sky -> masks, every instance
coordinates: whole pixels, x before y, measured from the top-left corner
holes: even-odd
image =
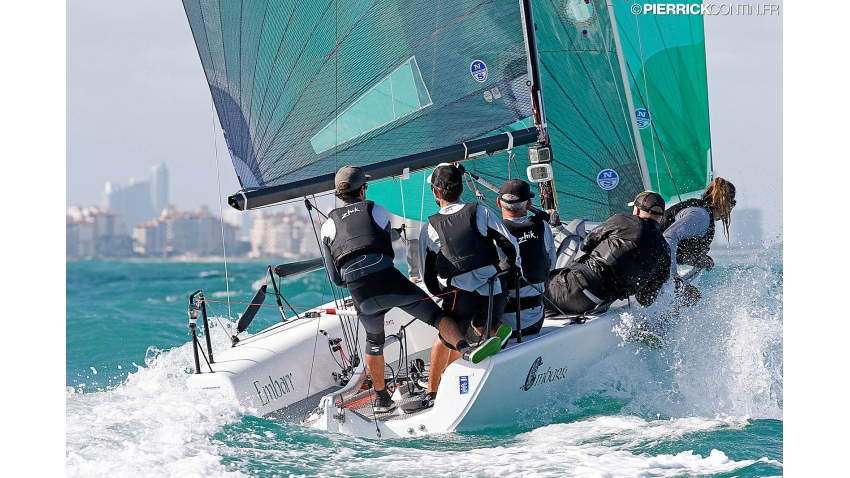
[[[170,171],[170,200],[180,210],[196,210],[202,203],[217,211],[239,187],[221,132],[214,125],[209,91],[183,8],[180,1],[121,2],[91,0],[68,3],[66,23],[67,125],[66,149],[67,205],[99,205],[106,180],[127,186],[131,177],[141,180],[150,178],[150,167],[165,161]],[[766,239],[780,238],[782,203],[782,15],[706,16],[705,23],[710,115],[715,173],[733,182],[738,188],[738,208],[762,208]]]
[[[11,317],[23,319],[10,324],[0,360],[23,365],[6,368],[5,383],[17,390],[39,390],[27,395],[27,407],[38,412],[36,427],[31,413],[11,413],[5,425],[16,434],[5,451],[22,463],[38,463],[41,472],[59,476],[65,467],[64,371],[57,364],[64,362],[64,294],[57,290],[65,280],[64,253],[62,224],[66,206],[96,204],[105,181],[147,177],[150,166],[165,160],[172,171],[171,199],[182,209],[205,203],[214,208],[219,199],[209,95],[180,1],[113,2],[86,0],[63,3],[17,2],[4,5],[0,21],[0,49],[4,61],[2,134],[5,172],[0,177],[5,199],[3,247],[4,295]],[[706,19],[712,138],[716,172],[739,185],[740,205],[762,208],[770,225],[789,224],[783,240],[784,389],[784,473],[788,476],[834,476],[834,467],[846,470],[844,441],[834,438],[850,429],[843,383],[847,361],[843,318],[847,311],[844,272],[850,266],[843,251],[843,216],[847,201],[842,179],[848,177],[847,114],[850,108],[845,62],[850,3],[782,3],[781,23],[774,18],[722,17]],[[217,138],[223,198],[238,188],[220,134]]]

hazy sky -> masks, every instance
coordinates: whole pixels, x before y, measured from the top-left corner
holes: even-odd
[[[67,4],[67,164],[67,205],[98,205],[105,180],[127,185],[131,176],[148,179],[151,166],[164,161],[170,169],[170,199],[180,209],[195,209],[203,203],[218,211],[219,199],[214,138],[217,142],[221,192],[226,207],[226,197],[239,188],[221,133],[214,134],[210,96],[181,1],[124,2],[87,0]],[[709,16],[705,18],[712,142],[715,173],[737,184],[739,208],[763,208],[767,235],[780,234],[782,205],[782,15],[778,16]]]

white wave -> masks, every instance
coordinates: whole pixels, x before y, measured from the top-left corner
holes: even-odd
[[[66,475],[70,477],[207,476],[235,477],[247,475],[227,469],[222,463],[221,448],[210,439],[227,424],[238,422],[241,416],[252,412],[236,405],[232,397],[188,390],[185,379],[193,361],[191,344],[168,351],[149,349],[145,367],[140,367],[120,385],[110,390],[93,393],[76,393],[72,387],[68,387],[66,397]]]
[[[721,450],[714,449],[705,457],[682,445],[683,449],[674,453],[651,454],[634,449],[669,441],[677,441],[692,434],[725,429],[741,429],[748,423],[744,420],[709,420],[698,418],[646,421],[637,417],[612,416],[564,424],[554,424],[511,438],[506,437],[504,446],[474,447],[475,436],[469,439],[473,446],[459,444],[456,437],[447,437],[445,446],[430,446],[424,449],[401,447],[379,449],[376,444],[372,453],[360,453],[326,463],[325,468],[316,476],[381,476],[390,469],[393,474],[409,476],[459,476],[586,477],[661,477],[700,476],[734,472],[760,461],[781,467],[782,463],[767,457],[756,460],[732,460]],[[380,454],[374,458],[362,455]]]

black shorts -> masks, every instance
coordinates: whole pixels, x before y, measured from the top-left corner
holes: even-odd
[[[489,298],[476,292],[458,289],[450,286],[442,296],[442,309],[455,318],[459,331],[464,335],[471,324],[480,329],[486,328]],[[502,292],[493,296],[493,305],[491,330],[501,324],[500,318],[504,312],[507,295],[503,288]],[[455,293],[448,293],[450,291]]]
[[[565,269],[552,274],[547,279],[544,292],[544,296],[557,306],[556,312],[562,312],[568,314],[582,314],[591,311],[599,306],[584,294],[585,288],[579,276],[577,271]],[[548,309],[553,304],[547,304]]]
[[[391,308],[398,307],[414,317],[436,327],[445,314],[425,292],[414,284],[395,267],[390,267],[347,283],[347,287],[359,314],[359,320],[368,334],[380,334],[384,332],[384,316]]]

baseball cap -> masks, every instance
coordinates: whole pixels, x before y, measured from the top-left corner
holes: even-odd
[[[456,165],[448,163],[442,163],[436,167],[431,176],[431,184],[435,187],[451,191],[462,191],[463,187],[463,173]]]
[[[536,196],[531,192],[529,184],[520,179],[510,179],[501,186],[499,190],[499,195],[502,202],[511,203],[524,202]]]
[[[338,187],[342,182],[347,182],[350,186],[344,191],[336,191],[342,193],[346,193],[354,191],[365,185],[366,181],[371,179],[371,175],[365,175],[360,167],[352,165],[348,165],[339,169],[335,176],[335,187]]]
[[[631,202],[627,204],[630,206],[634,206],[643,211],[651,214],[660,216],[664,214],[665,206],[665,201],[660,195],[652,191],[643,191]]]

